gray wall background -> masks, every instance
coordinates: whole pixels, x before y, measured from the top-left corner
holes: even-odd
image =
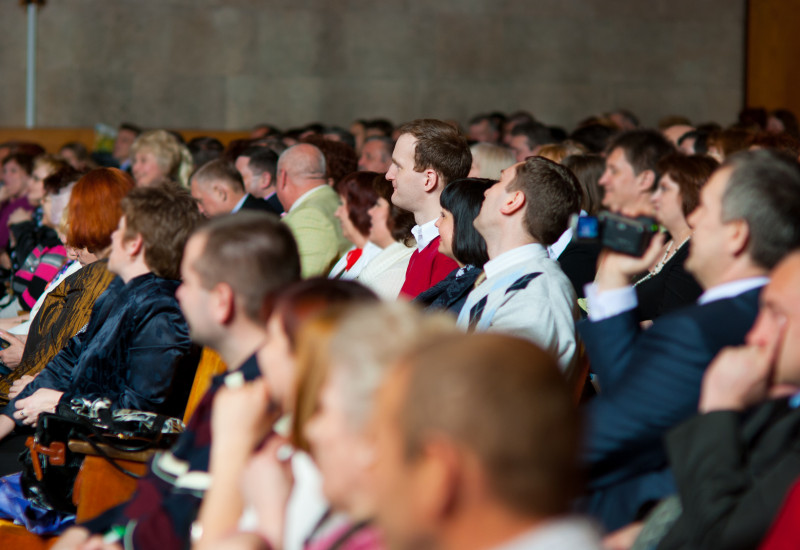
[[[38,126],[79,126],[130,121],[151,127],[242,129],[263,121],[286,127],[318,120],[344,126],[355,118],[385,116],[397,122],[424,116],[465,120],[482,111],[528,109],[545,122],[570,127],[586,116],[623,106],[634,110],[645,123],[653,124],[663,115],[681,113],[696,121],[732,122],[743,102],[745,31],[744,0],[50,0],[39,16]],[[24,125],[26,14],[16,0],[1,0],[0,13],[0,126]]]

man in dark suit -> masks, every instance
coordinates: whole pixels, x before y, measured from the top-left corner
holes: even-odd
[[[649,330],[640,330],[635,313],[636,295],[628,280],[655,260],[664,239],[657,235],[643,259],[609,253],[598,273],[597,282],[589,288],[589,320],[579,327],[602,393],[584,408],[587,424],[584,457],[589,473],[589,493],[582,505],[612,530],[633,521],[647,504],[672,493],[675,489],[662,441],[665,432],[696,412],[702,377],[707,366],[723,346],[741,345],[757,314],[759,291],[767,281],[767,273],[793,248],[800,246],[800,229],[794,213],[800,211],[800,171],[797,164],[765,150],[734,156],[714,173],[702,192],[700,205],[688,218],[694,230],[687,267],[705,290],[697,304],[658,318]]]
[[[800,252],[794,252],[776,267],[762,295],[762,304],[758,317],[743,346],[723,350],[709,367],[704,377],[699,405],[699,414],[669,433],[666,442],[683,512],[659,546],[659,550],[715,548],[725,549],[757,547],[776,515],[792,484],[800,475],[800,447],[797,443],[797,434],[800,429],[800,354],[797,347],[800,342]]]
[[[218,159],[205,164],[194,173],[191,179],[191,188],[192,196],[197,200],[200,211],[207,217],[211,218],[244,210],[250,210],[271,211],[269,204],[265,201],[246,193],[242,177],[233,164],[222,159]]]
[[[263,146],[254,146],[246,149],[237,157],[235,165],[242,177],[245,190],[250,195],[244,207],[254,209],[258,206],[262,206],[259,200],[267,204],[265,209],[279,215],[284,212],[284,208],[277,196],[276,191],[278,154],[270,148]]]

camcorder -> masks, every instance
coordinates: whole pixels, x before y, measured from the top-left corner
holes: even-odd
[[[571,225],[573,232],[573,241],[598,243],[605,248],[635,257],[641,257],[647,249],[653,236],[659,231],[659,226],[655,219],[644,216],[633,218],[607,212],[602,212],[595,216],[583,216],[573,215],[571,219]]]

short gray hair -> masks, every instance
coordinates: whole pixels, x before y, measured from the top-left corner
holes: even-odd
[[[293,175],[308,178],[321,179],[326,177],[327,170],[325,157],[321,150],[312,144],[304,143],[299,143],[286,149],[279,157],[277,166],[279,170],[285,170]]]
[[[390,368],[414,348],[430,340],[457,333],[453,319],[445,314],[425,314],[417,307],[407,303],[397,302],[358,306],[342,320],[331,340],[330,347],[330,380],[336,380],[338,389],[344,392],[345,412],[351,427],[357,431],[362,430],[372,412],[375,395]]]
[[[732,169],[721,203],[722,221],[744,220],[748,224],[749,236],[748,252],[753,262],[766,269],[771,269],[792,250],[800,247],[800,220],[797,215],[800,210],[800,167],[796,161],[773,151],[757,150],[732,155],[721,167]]]

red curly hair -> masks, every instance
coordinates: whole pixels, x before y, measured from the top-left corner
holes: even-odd
[[[117,227],[122,214],[120,202],[134,186],[134,180],[129,174],[114,168],[99,168],[86,173],[75,185],[71,193],[68,209],[68,221],[67,244],[72,247],[80,249],[85,248],[92,253],[100,252],[111,245],[111,234]]]

